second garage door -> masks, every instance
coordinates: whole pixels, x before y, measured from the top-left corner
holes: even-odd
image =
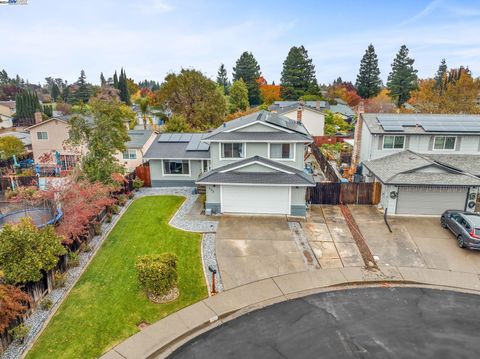
[[[464,210],[466,201],[467,192],[467,188],[447,187],[399,187],[396,213],[399,214],[440,215],[447,209],[455,209]]]
[[[222,186],[221,191],[222,212],[231,213],[273,214],[290,214],[290,208],[289,187],[246,186]]]

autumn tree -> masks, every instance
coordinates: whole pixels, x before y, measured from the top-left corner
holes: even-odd
[[[398,107],[402,106],[405,102],[409,100],[411,96],[411,92],[417,88],[418,84],[417,71],[413,66],[415,60],[409,57],[409,49],[404,45],[402,45],[391,66],[392,70],[388,76],[387,87],[390,95],[392,99]]]
[[[370,44],[365,52],[360,64],[360,69],[357,78],[355,86],[357,90],[358,95],[365,99],[370,98],[376,96],[380,92],[382,84],[380,77],[380,71],[378,65],[378,61],[377,56],[375,52],[374,46]]]
[[[182,115],[185,119],[189,127],[195,130],[207,130],[218,126],[221,124],[226,113],[226,102],[221,91],[214,82],[206,77],[199,71],[191,69],[183,69],[177,74],[174,73],[167,75],[164,82],[156,93],[157,99],[157,104],[164,109],[168,109],[176,115]]]
[[[281,95],[281,85],[269,84],[265,82],[260,84],[260,88],[262,100],[264,104],[269,105],[273,104],[275,101],[279,101],[282,100]]]
[[[81,145],[86,144],[88,151],[82,158],[81,166],[84,174],[91,182],[95,182],[99,181],[105,183],[111,182],[111,175],[116,172],[122,172],[123,168],[114,155],[118,152],[122,152],[126,149],[125,144],[129,139],[127,125],[136,121],[136,115],[130,107],[121,102],[116,98],[107,99],[94,98],[89,102],[90,108],[90,112],[86,115],[79,114],[72,117],[69,122],[70,124],[69,139],[67,143],[73,145]]]
[[[391,113],[396,112],[397,109],[395,104],[393,103],[391,98],[389,95],[388,89],[382,89],[378,95],[372,98],[368,99],[364,101],[364,109],[366,113]]]
[[[23,217],[18,224],[5,224],[0,233],[0,269],[3,273],[5,281],[12,284],[31,282],[37,281],[41,279],[44,273],[54,268],[58,261],[58,256],[65,254],[66,250],[61,244],[62,238],[57,234],[52,226],[47,226],[43,228],[38,228],[30,217]]]
[[[172,133],[181,132],[179,133],[186,132],[190,132],[193,130],[192,129],[182,115],[174,115],[167,119],[164,129],[164,132],[168,132]]]
[[[257,81],[261,74],[260,67],[258,63],[252,53],[244,51],[236,63],[233,69],[233,79],[234,81],[242,79],[245,83],[247,87],[248,91],[249,105],[254,106],[261,104],[260,87]]]
[[[281,97],[288,100],[298,100],[302,95],[311,94],[315,95],[319,94],[319,90],[315,73],[315,67],[311,58],[309,58],[307,50],[306,50],[303,45],[298,47],[294,46],[290,49],[288,54],[283,64],[283,68],[281,76]]]
[[[6,160],[10,159],[14,156],[19,156],[25,153],[25,148],[23,142],[18,138],[14,136],[2,136],[0,139],[0,159]]]
[[[218,71],[216,80],[217,84],[223,88],[225,94],[227,95],[229,94],[229,90],[230,84],[228,78],[227,71],[224,65],[225,64],[221,64]]]
[[[248,96],[248,90],[246,85],[243,79],[235,80],[230,90],[230,94],[229,98],[230,102],[230,112],[242,111],[246,110],[249,105]]]
[[[13,322],[19,317],[25,314],[28,309],[28,304],[31,302],[32,298],[20,289],[14,286],[10,285],[0,284],[0,333],[4,332],[5,330],[9,328],[11,323]]]

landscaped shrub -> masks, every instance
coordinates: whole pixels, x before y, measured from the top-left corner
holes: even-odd
[[[98,222],[94,224],[94,234],[97,235],[101,235],[102,233],[101,223],[98,223]]]
[[[23,343],[23,341],[28,334],[30,327],[26,326],[26,325],[22,323],[7,332],[16,340],[18,340]]]
[[[128,199],[133,199],[134,197],[134,192],[129,192],[127,195]]]
[[[15,286],[9,285],[0,284],[0,333],[9,327],[10,323],[25,313],[28,308],[28,305],[31,301],[31,297],[21,290]]]
[[[123,195],[119,195],[117,201],[118,205],[123,206],[127,203],[128,199],[126,195],[122,194]]]
[[[136,269],[139,282],[148,294],[150,299],[153,297],[165,296],[169,294],[172,290],[176,288],[178,275],[177,272],[177,265],[178,257],[172,253],[165,253],[157,255],[147,255],[138,257],[136,263]]]
[[[133,180],[133,188],[138,191],[142,186],[143,188],[144,182],[144,181],[140,179],[137,178]]]
[[[115,205],[110,206],[110,212],[113,214],[117,214],[121,211],[120,210],[119,206],[114,204]]]
[[[41,301],[40,306],[41,309],[46,311],[50,309],[52,306],[52,300],[49,298],[45,298],[45,299]]]
[[[71,268],[76,267],[80,264],[80,260],[78,254],[74,252],[69,252],[68,255],[68,267]]]
[[[105,218],[106,223],[111,223],[112,221],[112,214],[110,213],[109,212],[106,216],[106,220]]]
[[[65,287],[66,283],[67,277],[66,273],[63,273],[58,271],[54,273],[53,278],[53,284],[54,288],[60,288]]]
[[[84,242],[83,242],[80,247],[80,251],[86,253],[90,252],[92,249],[89,244],[88,244]]]

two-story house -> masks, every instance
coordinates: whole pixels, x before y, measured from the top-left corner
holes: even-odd
[[[305,145],[311,143],[312,139],[302,123],[274,113],[261,111],[225,123],[211,133],[193,134],[161,134],[144,156],[149,160],[151,177],[153,186],[205,185],[206,189],[206,208],[216,213],[277,214],[304,216],[306,212],[306,187],[315,186],[314,177],[304,172],[304,161]]]
[[[448,209],[456,209],[474,211],[480,183],[480,115],[399,114],[370,114],[362,114],[359,124],[361,128],[360,149],[360,159],[364,167],[363,172],[367,181],[378,181],[382,183],[381,206],[391,214],[418,215],[437,215]]]

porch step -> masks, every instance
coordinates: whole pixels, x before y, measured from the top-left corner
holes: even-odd
[[[204,185],[197,185],[197,193],[200,194],[206,194],[206,186]]]

